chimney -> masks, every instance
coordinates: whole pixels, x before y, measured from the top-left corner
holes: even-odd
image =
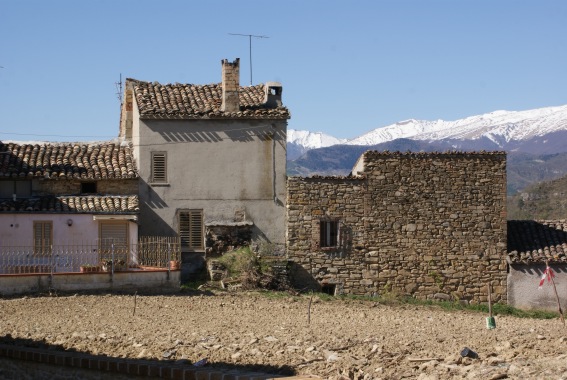
[[[239,112],[239,58],[237,58],[232,63],[225,59],[221,61],[222,65],[222,98],[221,111],[226,112]]]
[[[264,104],[269,108],[274,108],[282,106],[282,87],[281,83],[277,82],[266,82],[264,86],[265,90],[264,99]]]

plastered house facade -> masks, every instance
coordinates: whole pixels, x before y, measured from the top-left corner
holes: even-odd
[[[139,165],[140,235],[181,236],[184,268],[192,273],[201,269],[205,255],[217,255],[231,248],[251,242],[266,242],[283,253],[285,244],[286,166],[286,131],[289,112],[282,104],[282,85],[274,82],[245,87],[239,85],[239,59],[232,62],[225,60],[221,62],[222,83],[208,85],[164,84],[127,79],[121,119],[120,136],[133,144],[133,154]]]

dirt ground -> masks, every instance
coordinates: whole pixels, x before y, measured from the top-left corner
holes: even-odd
[[[309,296],[267,295],[257,293],[195,292],[166,295],[75,295],[13,298],[0,300],[0,324],[2,341],[24,340],[97,354],[121,357],[184,361],[189,365],[207,357],[209,366],[253,369],[279,375],[308,374],[327,379],[503,379],[567,379],[567,330],[559,320],[520,319],[508,316],[496,317],[497,329],[487,330],[485,315],[469,312],[443,310],[439,308],[407,305],[389,306],[377,302],[349,300],[324,300],[314,297],[309,311]],[[479,359],[461,358],[460,352],[466,347],[478,353]]]

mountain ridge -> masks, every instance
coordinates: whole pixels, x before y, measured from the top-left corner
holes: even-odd
[[[418,121],[414,119],[405,120],[383,128],[379,128],[353,139],[336,144],[317,147],[315,143],[310,147],[302,146],[300,140],[288,138],[288,153],[291,147],[300,153],[292,157],[288,154],[288,174],[306,176],[315,174],[326,175],[345,175],[349,173],[359,156],[366,150],[376,150],[429,152],[434,151],[488,151],[499,150],[508,152],[508,193],[513,194],[534,183],[556,179],[567,174],[567,167],[563,164],[567,159],[567,105],[524,111],[496,111],[486,114],[469,117],[450,122],[440,121]],[[310,132],[303,131],[302,135],[305,140]]]

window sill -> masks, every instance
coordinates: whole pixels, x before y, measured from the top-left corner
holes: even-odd
[[[149,185],[153,187],[168,187],[171,185],[168,183],[156,183],[150,182]]]

